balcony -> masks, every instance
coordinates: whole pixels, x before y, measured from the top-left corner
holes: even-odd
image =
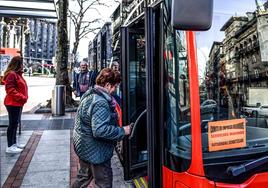
[[[243,47],[241,50],[241,47],[238,51],[239,55],[241,56],[245,55],[245,49]]]
[[[254,41],[253,44],[253,48],[255,49],[259,49],[259,42],[258,41]]]
[[[236,51],[234,55],[234,59],[237,60],[239,60],[240,56],[240,55],[239,51]]]
[[[253,50],[253,46],[252,45],[248,45],[246,48],[247,53],[248,52],[251,52]]]

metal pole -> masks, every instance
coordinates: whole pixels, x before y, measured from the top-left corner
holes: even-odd
[[[20,48],[20,53],[22,58],[24,56],[23,51],[24,51],[23,48],[24,34],[24,27],[25,26],[21,25],[21,35]]]

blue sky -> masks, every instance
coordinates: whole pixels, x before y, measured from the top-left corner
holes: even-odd
[[[198,50],[199,72],[199,73],[203,72],[205,67],[205,63],[208,59],[208,55],[213,41],[222,41],[224,38],[224,32],[220,31],[221,28],[231,16],[246,16],[245,12],[252,12],[257,9],[256,8],[255,0],[214,0],[214,9],[212,26],[210,30],[209,31],[201,32],[196,32],[196,37]],[[262,4],[267,1],[265,0],[259,0],[260,4]]]

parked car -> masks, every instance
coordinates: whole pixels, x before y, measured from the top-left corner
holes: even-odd
[[[252,106],[242,107],[241,111],[247,116],[257,116],[259,115],[264,116],[268,116],[268,105],[262,105],[258,106]]]
[[[217,102],[211,99],[209,99],[205,100],[205,101],[201,103],[200,108],[202,114],[209,113],[214,113],[216,111],[217,107]]]

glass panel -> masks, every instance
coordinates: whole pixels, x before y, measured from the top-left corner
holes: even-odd
[[[146,113],[143,113],[146,108],[146,76],[145,53],[145,39],[144,34],[138,34],[130,33],[129,40],[129,120],[133,123],[137,121],[137,125],[135,131],[134,137],[130,140],[131,150],[131,162],[134,164],[147,160],[147,133],[146,128],[147,130],[146,119]]]
[[[166,146],[169,153],[183,159],[191,160],[191,140],[190,133],[191,135],[190,113],[189,90],[189,80],[186,50],[185,32],[179,31],[175,32],[170,28],[168,26],[166,33],[164,47],[164,59],[167,72],[166,78],[167,82],[165,86],[166,96],[167,137]],[[190,166],[183,164],[185,165],[181,165],[185,170]]]
[[[205,170],[206,176],[210,179],[223,182],[240,183],[244,181],[255,173],[268,170],[267,165],[260,165],[256,164],[252,170],[234,176],[228,168],[232,167],[267,156],[268,152],[268,112],[267,108],[268,102],[268,23],[267,15],[268,11],[268,2],[259,0],[229,0],[223,1],[219,0],[215,0],[214,9],[214,13],[212,27],[209,31],[196,33],[198,58],[200,93],[200,109],[203,135],[203,151]],[[222,128],[231,122],[231,126],[244,119],[246,131],[238,132],[236,136],[230,137],[231,133],[234,134],[235,129],[226,129],[226,134],[219,134],[219,139],[210,141],[210,148],[208,143],[209,132],[208,128],[212,121],[215,126],[221,124]],[[225,146],[214,151],[211,143]],[[246,137],[245,145],[236,147],[235,144],[243,141]]]

